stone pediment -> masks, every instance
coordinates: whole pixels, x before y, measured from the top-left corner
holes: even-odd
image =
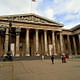
[[[23,14],[19,15],[9,15],[13,17],[13,21],[23,22],[32,23],[45,24],[52,25],[63,26],[63,24],[50,20],[46,18],[44,18],[40,16],[33,14]],[[8,19],[9,16],[4,16],[3,19],[6,19],[4,20]]]

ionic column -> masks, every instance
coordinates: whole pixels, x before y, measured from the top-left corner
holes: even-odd
[[[38,34],[38,30],[36,30],[36,53],[38,53],[38,44],[39,42],[38,37],[39,39]]]
[[[0,56],[2,56],[2,45],[1,42],[2,44],[1,36],[0,34]]]
[[[52,31],[52,38],[53,50],[54,54],[56,54],[56,48],[55,37],[55,33],[56,32]]]
[[[48,51],[47,42],[47,31],[45,29],[44,33],[44,37],[45,49],[45,54],[48,55]]]
[[[16,52],[15,56],[20,56],[19,49],[19,41],[20,35],[16,35]]]
[[[61,32],[60,34],[60,42],[61,50],[61,54],[64,54],[63,42],[63,36]]]
[[[80,32],[78,36],[79,38],[79,54],[80,52]]]
[[[6,28],[6,32],[5,35],[6,33],[5,38],[5,52],[4,56],[6,56],[8,49],[8,43],[9,35],[8,37],[9,31],[9,30],[10,29]]]
[[[73,37],[73,43],[74,47],[75,55],[77,55],[77,49],[75,39],[74,35]]]
[[[71,49],[70,40],[69,35],[67,35],[68,47],[69,52],[68,50],[70,56],[71,55],[72,55]]]
[[[29,29],[27,29],[26,32],[26,56],[30,56],[29,51]]]

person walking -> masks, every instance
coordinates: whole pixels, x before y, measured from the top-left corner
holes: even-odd
[[[66,56],[63,55],[62,58],[62,63],[66,63]]]
[[[52,55],[51,58],[52,64],[54,64],[54,55]]]

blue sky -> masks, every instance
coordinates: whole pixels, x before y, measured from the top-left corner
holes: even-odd
[[[53,20],[54,21],[56,21],[64,24],[64,27],[63,28],[69,29],[73,27],[78,24],[80,24],[80,0],[37,0],[34,2],[32,2],[32,8],[31,5],[31,1],[33,0],[0,0],[0,16],[3,15],[19,14],[21,14],[34,13],[39,15]]]

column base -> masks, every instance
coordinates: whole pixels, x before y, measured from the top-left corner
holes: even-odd
[[[69,55],[69,58],[72,59],[72,55]]]
[[[57,56],[57,54],[55,53],[52,55]]]
[[[46,55],[47,56],[49,56],[48,52]]]
[[[13,61],[13,57],[12,56],[8,56],[8,55],[4,57],[3,60],[4,61]]]
[[[40,56],[40,54],[36,54],[36,56]]]
[[[7,54],[4,54],[5,57]]]
[[[18,54],[14,55],[17,56],[21,56]]]
[[[30,54],[26,54],[26,56],[30,56]]]
[[[61,53],[61,55],[67,55],[65,53]]]

